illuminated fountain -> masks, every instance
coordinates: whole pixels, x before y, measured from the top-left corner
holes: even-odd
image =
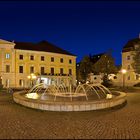
[[[39,84],[35,86],[30,90],[28,92],[25,96],[28,98],[38,99],[47,100],[50,98],[47,98],[51,96],[54,101],[68,98],[72,101],[75,97],[78,101],[79,97],[83,97],[84,100],[90,100],[92,96],[95,100],[100,99],[107,98],[111,98],[112,96],[112,94],[107,88],[100,84],[84,84],[78,85],[76,89],[71,87],[67,87],[63,84],[59,85],[60,86],[54,85],[52,85],[48,86],[44,84]],[[59,98],[60,96],[61,98],[61,99]],[[93,98],[92,99],[93,101]]]
[[[119,105],[120,105],[127,101],[125,100],[126,94],[121,92],[112,92],[107,88],[104,86],[100,84],[81,84],[76,87],[68,86],[70,87],[65,86],[64,84],[58,85],[46,85],[42,83],[37,85],[36,85],[32,88],[26,93],[22,92],[23,93],[14,93],[14,101],[25,106],[38,109],[54,111],[80,111],[95,110],[109,108]]]

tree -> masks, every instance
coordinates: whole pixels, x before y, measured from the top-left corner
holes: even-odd
[[[107,78],[109,78],[108,75],[111,74],[116,74],[118,71],[117,67],[115,65],[114,59],[111,54],[110,51],[108,54],[108,52],[106,53],[100,57],[100,58],[93,66],[93,73],[96,74],[102,74],[103,78],[103,82],[102,83],[103,85],[108,87],[112,85],[111,81]]]
[[[89,74],[92,72],[92,67],[93,65],[91,61],[90,60],[89,56],[84,56],[86,57],[83,57],[82,61],[80,63],[79,72],[81,79],[82,80],[84,81],[82,82],[86,82],[88,75]]]
[[[93,65],[93,72],[94,74],[98,74],[102,73],[103,75],[107,75],[112,73],[116,74],[114,73],[117,73],[117,67],[115,65],[113,57],[109,54],[106,54],[102,55],[100,59]]]
[[[102,54],[101,57],[98,55],[96,55],[96,57],[87,56],[83,57],[82,61],[78,64],[79,66],[77,68],[77,77],[78,81],[81,81],[86,82],[87,79],[89,74],[92,73],[96,75],[102,74],[103,76],[103,80],[105,81],[108,81],[108,79],[106,80],[106,77],[109,78],[108,77],[108,75],[113,73],[114,74],[118,72],[116,71],[118,71],[113,58],[111,54],[109,53],[104,53],[106,54]],[[104,79],[105,74],[106,76],[105,78]]]

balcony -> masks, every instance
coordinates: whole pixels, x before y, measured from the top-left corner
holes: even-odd
[[[53,73],[55,74],[51,73],[43,73],[45,74],[40,74],[38,75],[51,76],[71,76],[70,74],[66,74],[62,73],[64,74],[58,73]]]

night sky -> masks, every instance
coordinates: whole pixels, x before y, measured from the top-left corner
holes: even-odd
[[[84,55],[95,54],[105,52],[110,49],[114,50],[113,51],[113,56],[117,65],[121,63],[121,50],[128,40],[138,37],[140,32],[140,1],[77,1],[16,1],[4,1],[0,1],[0,38],[7,40],[12,40],[24,42],[38,42],[42,40],[46,40],[60,47],[69,51],[77,56],[77,63],[81,60]]]

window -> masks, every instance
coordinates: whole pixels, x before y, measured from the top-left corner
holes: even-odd
[[[72,69],[69,69],[69,74],[72,75]]]
[[[6,59],[9,59],[10,58],[10,54],[8,53],[6,53]]]
[[[117,76],[114,76],[114,79],[117,79]]]
[[[98,78],[94,77],[94,81],[95,80]]]
[[[51,68],[51,74],[54,74],[54,68]]]
[[[10,65],[6,65],[6,73],[9,73],[10,71]]]
[[[19,81],[19,85],[23,87],[24,85],[24,80],[20,79]]]
[[[30,57],[30,60],[34,60],[34,56],[32,54]]]
[[[127,69],[130,70],[130,65],[128,65]]]
[[[72,64],[72,60],[70,58],[69,60],[69,64]]]
[[[60,68],[60,74],[63,74],[63,68]]]
[[[138,49],[140,46],[139,44],[135,44],[137,45],[134,45],[135,49]]]
[[[23,60],[23,55],[19,55],[19,59],[22,60]]]
[[[19,73],[23,73],[23,66],[19,66]]]
[[[22,80],[20,78],[19,83],[20,87],[22,84]]]
[[[130,76],[129,75],[127,79],[130,80]]]
[[[10,86],[10,80],[8,79],[6,79],[6,84],[5,82],[7,88],[8,87]]]
[[[40,72],[42,76],[45,72],[45,68],[43,67],[41,67]]]
[[[60,58],[60,62],[63,63],[63,58]]]
[[[139,80],[139,75],[136,75],[136,80]]]
[[[30,68],[30,73],[34,73],[34,67],[32,65]]]
[[[54,57],[51,57],[51,62],[54,62]]]
[[[130,56],[127,56],[127,60],[130,60]]]
[[[41,61],[44,61],[44,56],[41,56]]]

